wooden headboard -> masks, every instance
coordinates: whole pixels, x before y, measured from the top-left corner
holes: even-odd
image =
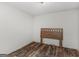
[[[41,32],[40,35],[41,39],[41,43],[43,43],[43,38],[49,38],[59,40],[59,46],[62,46],[63,34],[63,28],[41,28]]]

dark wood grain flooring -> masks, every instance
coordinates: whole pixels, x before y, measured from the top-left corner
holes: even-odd
[[[19,57],[79,57],[79,52],[77,50],[68,48],[61,47],[52,45],[42,44],[34,42],[31,43],[26,46],[25,46],[22,48],[9,54],[9,55]]]

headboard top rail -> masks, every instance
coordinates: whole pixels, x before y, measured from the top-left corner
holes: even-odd
[[[41,31],[44,32],[44,31],[49,32],[63,32],[63,28],[41,28]]]

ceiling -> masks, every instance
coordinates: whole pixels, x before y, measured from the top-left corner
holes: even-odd
[[[77,8],[79,8],[79,2],[45,2],[42,4],[39,2],[9,2],[11,3],[7,3],[9,4],[27,13],[34,16],[45,14],[50,13],[61,11],[66,10]]]

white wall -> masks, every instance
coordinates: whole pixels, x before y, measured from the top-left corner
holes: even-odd
[[[71,48],[78,49],[78,33],[77,35],[78,31],[78,22],[77,24],[78,20],[77,15],[77,10],[68,10],[66,11],[65,11],[54,13],[44,15],[38,16],[37,15],[34,19],[34,27],[33,31],[34,29],[33,35],[34,33],[34,37],[33,37],[35,41],[39,42],[40,40],[40,28],[47,28],[45,27],[49,28],[47,27],[54,28],[63,28],[64,30],[63,37],[64,35],[63,46],[66,47]],[[58,45],[58,41],[50,40],[44,40],[44,42],[50,44],[54,44]]]
[[[78,13],[78,50],[79,48],[79,8],[78,11],[77,15]]]
[[[25,45],[26,45],[32,41],[32,26],[33,28],[32,23],[32,17],[29,15],[28,15],[25,13],[17,9],[13,8],[9,6],[4,3],[0,3],[0,54],[7,54],[12,52],[24,46]]]

